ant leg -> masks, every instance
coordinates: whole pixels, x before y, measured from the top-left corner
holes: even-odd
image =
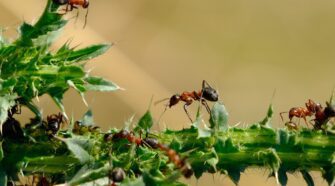
[[[308,129],[309,127],[309,126],[307,122],[306,117],[303,117],[304,120],[307,127]]]
[[[188,106],[193,102],[188,102],[190,103],[186,103],[184,106],[185,113],[186,113],[191,122],[192,124],[193,122],[193,121],[189,114],[187,110],[187,106]]]
[[[208,113],[211,114],[211,111],[209,107],[207,102],[204,100],[201,101],[201,102],[205,107]]]
[[[87,7],[87,11],[85,15],[85,20],[84,24],[83,29],[86,27],[87,23],[88,16],[89,10]]]
[[[284,120],[282,114],[287,113],[289,112],[281,112],[280,115],[281,118],[284,123]]]

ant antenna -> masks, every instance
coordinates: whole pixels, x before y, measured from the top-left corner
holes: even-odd
[[[271,105],[273,102],[274,98],[276,94],[276,88],[275,88],[272,95],[271,100]]]

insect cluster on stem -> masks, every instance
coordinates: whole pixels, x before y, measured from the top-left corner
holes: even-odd
[[[193,175],[193,171],[190,165],[186,160],[186,158],[182,159],[176,151],[170,148],[166,145],[161,143],[156,139],[147,137],[143,139],[140,137],[136,137],[133,132],[130,132],[126,130],[122,130],[117,133],[113,134],[107,134],[104,136],[104,140],[107,141],[116,141],[121,139],[125,139],[129,141],[131,143],[135,144],[139,146],[144,146],[144,145],[154,149],[158,149],[164,152],[168,157],[171,162],[180,170],[184,177],[188,178],[192,176]]]

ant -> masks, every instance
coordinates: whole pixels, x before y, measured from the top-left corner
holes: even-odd
[[[316,103],[310,99],[305,104],[306,108],[300,107],[294,107],[289,110],[289,112],[282,112],[281,111],[280,116],[283,122],[284,120],[282,114],[285,113],[289,113],[289,120],[291,120],[287,123],[285,124],[292,128],[296,129],[297,127],[297,125],[296,124],[292,122],[293,117],[295,117],[299,118],[299,124],[300,122],[300,118],[303,118],[308,128],[308,124],[306,118],[307,116],[311,116],[314,114],[315,114],[321,110],[322,110],[322,106],[318,103]]]
[[[82,6],[82,8],[87,9],[87,11],[85,17],[85,22],[83,27],[85,28],[86,26],[88,13],[89,1],[90,0],[53,0],[54,3],[60,5],[66,5],[66,8],[64,9],[65,13],[63,14],[65,14],[69,11],[73,11],[73,9],[78,9],[78,6]],[[78,15],[77,16],[78,18]]]
[[[167,146],[158,142],[158,140],[154,138],[150,138],[146,137],[145,139],[139,138],[136,137],[133,132],[130,132],[126,130],[121,130],[120,132],[113,134],[106,134],[104,137],[105,141],[116,141],[122,139],[127,139],[129,142],[134,143],[139,146],[141,145],[145,145],[150,147],[154,149],[159,149],[164,152],[168,156],[170,161],[175,164],[176,167],[180,169],[182,174],[187,178],[191,177],[193,175],[193,171],[190,165],[187,163],[185,158],[183,159],[179,156],[175,150],[171,149]]]
[[[61,124],[65,122],[64,116],[60,113],[58,114],[54,114],[47,116],[47,120],[44,124],[45,127],[48,132],[50,132],[50,135],[56,135],[59,130],[61,126]]]
[[[191,122],[193,123],[193,121],[189,114],[187,110],[187,107],[193,103],[193,101],[200,101],[202,105],[204,105],[206,109],[210,115],[211,111],[208,105],[207,101],[216,102],[218,101],[218,95],[217,91],[208,84],[207,81],[203,80],[202,84],[202,88],[201,90],[197,92],[198,91],[189,92],[185,91],[180,94],[176,94],[174,95],[170,98],[168,98],[155,102],[155,105],[161,102],[169,99],[169,104],[167,104],[165,109],[163,113],[167,110],[168,106],[170,108],[175,105],[180,101],[181,101],[185,102],[184,106],[184,110]]]

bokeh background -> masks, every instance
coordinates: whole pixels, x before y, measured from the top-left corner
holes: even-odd
[[[284,127],[278,113],[294,106],[303,106],[308,97],[323,104],[328,100],[335,85],[333,72],[335,68],[335,1],[331,0],[316,1],[312,0],[282,0],[278,1],[258,0],[158,0],[90,0],[87,28],[82,29],[86,10],[79,9],[79,19],[74,18],[77,12],[66,15],[71,21],[64,30],[63,35],[54,47],[55,49],[71,38],[73,45],[85,46],[96,43],[114,43],[113,47],[106,54],[91,61],[86,68],[93,74],[102,76],[115,82],[127,90],[114,93],[88,93],[86,98],[95,115],[95,121],[105,129],[112,127],[122,127],[124,122],[134,114],[137,119],[148,109],[152,95],[155,101],[186,90],[200,90],[203,78],[220,92],[220,100],[224,102],[229,111],[231,126],[240,123],[241,127],[253,122],[261,120],[265,115],[268,105],[272,102],[275,109],[274,126]],[[5,35],[13,39],[17,36],[16,29],[22,21],[35,22],[45,6],[46,0],[0,0],[0,27],[5,29]],[[167,127],[176,129],[190,126],[181,104],[165,113],[160,122],[160,128]],[[276,185],[274,178],[267,179],[268,172],[263,169],[249,169],[242,175],[240,185]],[[78,119],[87,109],[80,97],[72,90],[66,94],[64,102],[68,114]],[[198,180],[186,180],[191,185],[234,185],[227,177],[220,175],[207,175]],[[45,96],[38,103],[46,114],[59,112],[49,97]],[[289,175],[289,185],[306,185],[299,174]],[[164,109],[164,103],[150,107],[156,120]],[[313,175],[316,185],[327,185],[318,172]],[[190,106],[194,116],[197,104]],[[26,110],[24,119],[32,115]],[[208,117],[204,111],[204,118]]]

